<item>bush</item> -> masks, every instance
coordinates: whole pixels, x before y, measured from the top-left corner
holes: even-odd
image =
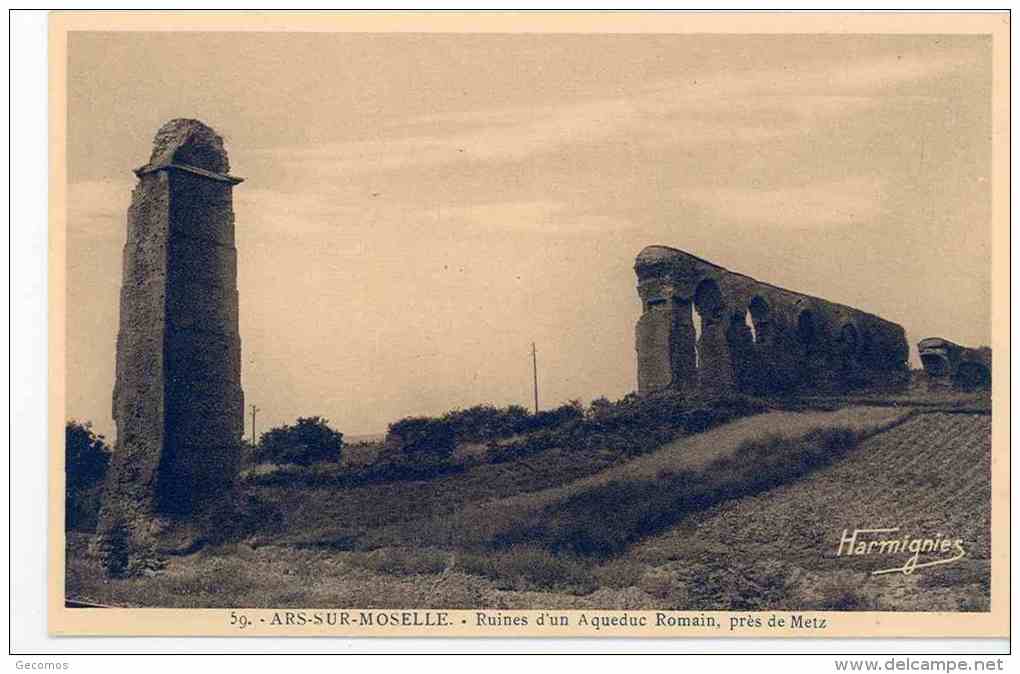
[[[322,462],[340,462],[343,445],[343,434],[329,427],[327,419],[318,416],[298,418],[294,426],[286,425],[274,428],[262,434],[255,454],[257,461],[279,464],[293,464],[304,466]]]
[[[529,456],[556,447],[580,451],[610,450],[622,456],[634,456],[649,452],[687,433],[698,433],[740,417],[763,412],[768,408],[761,402],[745,396],[730,396],[700,402],[687,399],[677,393],[643,398],[630,395],[614,403],[602,398],[593,401],[587,412],[582,412],[580,406],[572,403],[553,412],[559,423],[548,430],[532,433],[518,440],[502,443],[490,442],[486,458],[493,463],[501,463]]]
[[[577,401],[572,401],[558,407],[532,414],[521,406],[513,405],[503,408],[497,408],[490,405],[480,405],[465,409],[448,412],[441,417],[411,417],[400,420],[390,425],[386,444],[398,453],[419,457],[451,455],[457,442],[490,442],[515,436],[557,428],[584,418],[584,407]]]
[[[423,417],[404,418],[389,426],[386,442],[386,447],[383,452],[384,459],[396,463],[407,461],[442,462],[447,460],[452,456],[456,443],[456,437],[453,426],[448,420]]]
[[[525,431],[529,425],[529,412],[524,408],[514,404],[505,408],[496,408],[490,405],[479,405],[463,410],[454,410],[444,415],[441,419],[448,423],[457,440],[480,442],[497,438],[509,437]]]
[[[550,410],[543,410],[538,412],[530,417],[527,430],[531,431],[541,429],[561,426],[569,422],[583,419],[585,415],[585,411],[581,403],[575,400]]]
[[[103,487],[111,455],[111,451],[103,436],[95,433],[90,422],[80,423],[71,419],[65,426],[65,467],[66,479],[65,502],[65,525],[67,529],[94,531],[97,525],[98,515],[101,503]]]

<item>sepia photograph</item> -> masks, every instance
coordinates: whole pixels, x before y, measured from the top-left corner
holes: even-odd
[[[51,87],[58,89],[59,245],[50,270],[62,280],[50,311],[61,314],[60,429],[52,454],[57,632],[131,633],[131,609],[210,610],[218,634],[452,634],[500,636],[788,636],[876,634],[892,615],[942,617],[924,636],[1008,633],[1008,248],[995,252],[1009,229],[1001,148],[1008,147],[1008,79],[1002,82],[1003,14],[916,17],[828,31],[781,13],[715,19],[711,31],[671,13],[603,14],[592,29],[576,15],[537,31],[460,14],[461,23],[352,26],[357,15],[304,13],[289,23],[248,16],[97,15],[68,12],[51,17]]]

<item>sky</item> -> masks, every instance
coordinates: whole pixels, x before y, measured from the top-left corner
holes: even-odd
[[[618,398],[636,389],[635,323],[641,311],[632,262],[646,244],[671,245],[761,280],[873,312],[903,325],[912,348],[921,337],[940,336],[971,346],[990,342],[991,148],[991,38],[982,35],[651,35],[77,32],[68,41],[68,289],[67,414],[115,437],[111,409],[122,253],[134,168],[147,162],[155,130],[172,117],[199,118],[224,136],[233,174],[246,178],[234,191],[243,385],[247,403],[259,405],[258,430],[318,414],[346,434],[381,433],[395,419],[482,404],[532,404],[531,342],[537,345],[541,406],[548,407],[573,399]]]

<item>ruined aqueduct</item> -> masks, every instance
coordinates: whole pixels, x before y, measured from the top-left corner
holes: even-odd
[[[178,119],[170,121],[158,131],[149,163],[135,171],[138,179],[128,211],[113,410],[118,435],[100,526],[110,571],[127,571],[143,562],[147,550],[185,550],[200,534],[188,524],[229,492],[237,471],[243,418],[238,321],[237,256],[234,244],[233,188],[242,180],[231,175],[221,137],[197,120]],[[905,367],[908,351],[902,327],[858,310],[768,285],[669,247],[651,246],[640,252],[635,266],[644,311],[637,325],[638,381],[640,394],[694,387],[717,390],[786,387],[861,370],[897,370]],[[696,340],[692,307],[700,317],[700,338]]]
[[[904,329],[899,325],[854,308],[780,288],[728,270],[683,251],[665,246],[648,246],[638,254],[635,265],[643,311],[636,327],[639,394],[671,390],[742,390],[760,392],[787,390],[805,383],[818,385],[870,371],[905,371],[909,353]],[[700,319],[700,336],[696,336],[694,310]]]

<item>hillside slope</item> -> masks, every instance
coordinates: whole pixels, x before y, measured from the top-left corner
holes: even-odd
[[[543,595],[543,605],[569,607],[710,609],[723,607],[757,609],[814,608],[892,610],[988,610],[990,538],[991,416],[977,414],[926,413],[866,441],[845,460],[802,479],[758,495],[723,503],[690,517],[672,529],[635,545],[624,557],[605,566],[607,571],[627,564],[641,566],[634,585],[583,596]],[[966,557],[951,564],[915,570],[912,574],[871,575],[872,571],[900,565],[911,555],[849,557],[835,555],[843,531],[858,528],[900,528],[893,536],[928,537],[941,536],[963,539]],[[527,606],[538,600],[533,593],[501,593],[500,602],[505,606]]]
[[[821,608],[901,610],[986,610],[988,601],[990,417],[982,414],[921,412],[888,407],[851,407],[830,412],[772,412],[742,419],[665,446],[649,454],[607,468],[575,472],[580,456],[551,454],[547,465],[532,457],[534,474],[509,464],[476,467],[465,473],[425,482],[394,483],[354,489],[292,491],[285,533],[171,559],[166,571],[150,579],[99,580],[87,567],[90,562],[74,553],[68,581],[74,595],[111,604],[174,606],[472,607],[681,608],[688,609]],[[818,426],[847,426],[866,433],[884,427],[834,463],[777,488],[689,513],[674,526],[639,540],[612,559],[575,560],[536,549],[487,553],[476,545],[496,528],[612,482],[660,480],[661,471],[711,468],[713,461],[735,454],[743,442],[775,433],[794,438]],[[966,559],[905,575],[870,576],[877,562],[835,556],[843,528],[898,527],[910,535],[960,537],[966,542]],[[591,520],[612,523],[612,509],[594,509]],[[488,565],[497,564],[499,573],[490,577]]]
[[[373,532],[368,539],[373,546],[401,544],[407,542],[418,545],[461,545],[491,540],[499,530],[511,526],[529,514],[616,481],[655,480],[662,471],[704,470],[712,461],[733,455],[742,444],[750,440],[773,434],[795,437],[815,428],[842,426],[861,432],[868,432],[894,424],[911,413],[903,408],[859,406],[829,411],[774,411],[737,420],[708,431],[679,439],[648,454],[584,477],[543,489],[476,501],[437,515],[409,519]]]

